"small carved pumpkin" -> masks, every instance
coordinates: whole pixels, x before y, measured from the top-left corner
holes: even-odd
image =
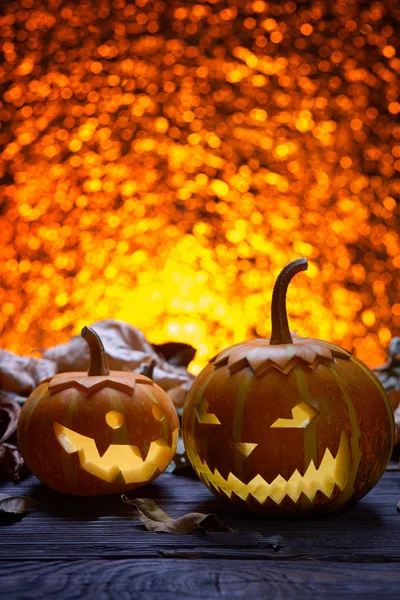
[[[285,304],[288,284],[296,273],[307,269],[307,261],[303,258],[289,264],[280,274],[274,287],[272,302],[272,339],[255,339],[227,348],[212,359],[195,380],[185,403],[183,415],[183,436],[187,454],[197,474],[209,489],[234,503],[268,515],[303,515],[312,512],[330,512],[360,499],[376,484],[384,471],[393,447],[394,427],[392,411],[384,389],[370,369],[343,349],[330,343],[313,339],[292,338],[289,330]]]
[[[166,393],[148,377],[144,375],[118,371],[109,371],[102,342],[92,328],[84,327],[82,335],[90,347],[90,363],[88,373],[80,372],[59,374],[45,380],[31,394],[22,408],[18,425],[18,441],[21,453],[28,467],[43,483],[61,492],[79,495],[97,495],[119,493],[145,485],[158,476],[167,466],[175,454],[179,427],[179,422],[174,406]]]

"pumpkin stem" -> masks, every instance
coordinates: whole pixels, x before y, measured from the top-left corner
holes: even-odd
[[[89,346],[90,358],[88,372],[88,376],[106,376],[110,374],[103,344],[99,336],[92,328],[86,326],[81,330],[81,335],[85,340]]]
[[[287,344],[293,343],[289,328],[286,307],[286,295],[289,283],[295,275],[301,271],[305,271],[308,267],[308,263],[306,258],[300,258],[288,264],[280,273],[275,283],[273,290],[271,309],[271,322],[272,328],[270,341],[270,345]]]
[[[153,379],[154,367],[155,369],[156,364],[156,360],[153,359],[150,363],[143,366],[142,369],[141,374],[151,379]]]

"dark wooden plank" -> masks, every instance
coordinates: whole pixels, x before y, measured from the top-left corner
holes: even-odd
[[[20,522],[3,528],[1,532],[0,558],[20,560],[70,559],[80,557],[113,558],[231,558],[254,559],[260,558],[278,560],[290,558],[294,560],[310,559],[345,562],[400,562],[400,514],[395,510],[400,497],[400,472],[387,472],[374,490],[354,508],[345,513],[327,518],[302,521],[280,521],[264,520],[251,514],[236,510],[212,495],[197,479],[165,474],[149,487],[136,491],[139,497],[152,497],[165,510],[175,517],[191,511],[215,512],[223,523],[234,528],[234,534],[199,534],[177,536],[147,532],[138,520],[125,518],[130,514],[130,507],[122,503],[118,496],[95,498],[81,498],[64,496],[48,489],[32,477],[18,486],[8,484],[0,487],[0,493],[22,494],[31,495],[47,505],[47,511],[32,513]]]
[[[399,600],[400,572],[396,565],[380,564],[371,569],[371,565],[359,564],[343,565],[310,561],[299,563],[254,561],[224,560],[209,561],[121,559],[121,560],[25,562],[21,564],[14,562],[0,563],[0,598],[7,600],[23,600],[41,598],[48,600],[72,600],[84,598],[131,600],[153,600],[157,598],[164,600],[206,600],[222,598],[279,599],[300,598],[304,600],[322,598],[327,600],[341,598]]]

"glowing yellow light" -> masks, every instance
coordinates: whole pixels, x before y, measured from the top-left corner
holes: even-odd
[[[308,275],[298,281],[292,327],[303,335],[336,340],[373,366],[384,360],[389,331],[400,325],[398,307],[392,307],[400,256],[396,209],[400,164],[397,33],[379,2],[357,14],[344,3],[339,18],[328,22],[320,6],[300,11],[296,2],[250,0],[243,13],[237,3],[171,3],[168,29],[165,24],[163,3],[87,3],[83,11],[76,2],[53,11],[44,0],[18,2],[6,3],[0,19],[3,57],[0,78],[6,85],[0,108],[0,141],[3,151],[1,241],[2,346],[19,353],[65,341],[89,320],[115,317],[141,328],[152,342],[184,341],[198,347],[193,373],[222,347],[251,336],[270,334],[268,314],[274,275],[288,261],[304,254],[311,260]],[[105,23],[111,24],[105,39],[99,37]]]
[[[196,408],[196,412],[197,416],[199,422],[211,425],[219,425],[221,424],[219,420],[216,415],[208,412],[208,403],[204,398]]]
[[[120,413],[117,411],[112,410],[107,413],[105,418],[107,423],[111,428],[116,429],[120,428],[123,425],[124,421],[124,416]]]
[[[76,432],[55,422],[54,427],[55,434],[61,446],[68,454],[77,453],[79,457],[79,461],[82,468],[97,477],[105,481],[111,482],[118,476],[122,476],[126,483],[131,483],[139,481],[145,481],[151,479],[157,469],[162,471],[170,461],[174,453],[177,439],[177,430],[174,434],[172,449],[163,438],[152,442],[146,457],[144,461],[138,446],[111,444],[104,454],[100,456],[94,440]],[[105,418],[112,428],[119,428],[122,424],[123,416],[115,411],[110,411]]]
[[[194,467],[206,484],[222,491],[230,497],[233,492],[244,500],[250,495],[261,503],[265,502],[270,497],[278,506],[287,495],[295,503],[303,492],[312,502],[318,490],[328,497],[332,495],[336,484],[343,491],[348,479],[350,468],[350,449],[346,434],[342,431],[337,456],[333,457],[329,449],[326,449],[322,460],[317,470],[312,460],[303,476],[296,470],[288,480],[279,475],[272,482],[268,482],[259,474],[246,484],[230,472],[226,480],[216,469],[213,473],[206,463],[199,458],[194,461]]]
[[[312,406],[304,402],[301,402],[295,406],[292,410],[292,419],[279,418],[269,427],[274,428],[305,428],[312,420],[316,416],[317,412]]]
[[[212,190],[216,195],[220,197],[224,197],[228,194],[229,190],[229,189],[228,185],[224,182],[220,180],[214,180],[211,185]]]
[[[248,457],[258,445],[257,443],[236,442],[235,444],[236,446],[245,457]]]

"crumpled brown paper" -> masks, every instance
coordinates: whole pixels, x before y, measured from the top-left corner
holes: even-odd
[[[39,359],[25,356],[19,356],[6,350],[0,349],[0,390],[7,392],[14,392],[22,396],[28,396],[39,384],[42,380],[55,374],[56,372],[56,364],[43,358]]]
[[[128,324],[114,320],[103,320],[90,325],[100,336],[104,345],[110,370],[119,370],[140,372],[144,365],[156,361],[153,376],[154,381],[167,392],[176,407],[181,407],[194,378],[184,367],[172,365],[156,352],[152,345],[147,341],[142,332]],[[86,371],[89,361],[89,354],[87,344],[80,336],[74,336],[68,343],[49,348],[43,352],[42,358],[38,358],[19,356],[5,350],[0,350],[0,390],[17,393],[21,396],[28,396],[39,384],[42,380],[57,373],[72,371]],[[156,348],[162,352],[162,345]]]
[[[5,392],[0,389],[0,481],[7,479],[13,480],[16,484],[20,481],[24,466],[23,460],[15,444],[9,442],[15,439],[15,434],[21,407],[17,395],[12,392]]]

